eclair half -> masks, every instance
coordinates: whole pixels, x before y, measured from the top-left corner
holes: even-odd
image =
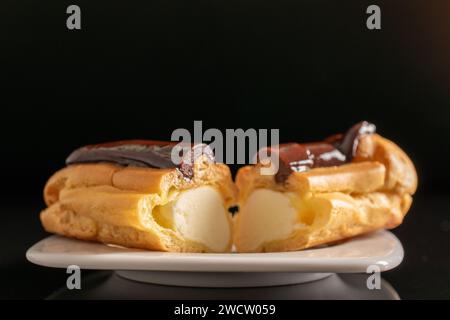
[[[204,154],[187,163],[176,166],[170,160],[171,143],[148,141],[123,141],[112,143],[84,147],[77,150],[67,159],[67,166],[53,175],[48,181],[44,190],[44,198],[48,207],[39,215],[46,231],[70,237],[129,247],[153,250],[181,252],[229,252],[232,244],[232,233],[231,216],[227,209],[235,203],[236,190],[228,166],[216,163],[208,156]]]
[[[396,227],[400,224],[411,206],[412,198],[417,186],[417,175],[412,161],[397,145],[375,133],[375,127],[371,124],[363,122],[352,127],[346,134],[333,136],[320,143],[280,145],[278,149],[280,162],[278,172],[273,175],[261,175],[262,164],[243,167],[237,172],[236,183],[239,190],[239,212],[234,218],[234,243],[238,252],[293,251],[334,242],[379,229]]]

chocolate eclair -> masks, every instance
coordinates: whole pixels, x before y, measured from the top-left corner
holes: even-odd
[[[228,208],[235,204],[236,191],[228,166],[214,162],[214,156],[202,145],[194,145],[182,158],[181,163],[175,164],[171,159],[171,153],[176,144],[169,142],[138,140],[131,140],[86,146],[74,151],[66,160],[67,166],[53,175],[45,185],[44,196],[47,207],[40,215],[42,223],[46,231],[74,238],[142,249],[181,252],[229,252],[232,243],[231,230],[231,218]],[[201,152],[195,152],[199,147]]]
[[[279,160],[277,172],[272,175],[262,175],[260,169],[268,164],[261,162],[252,166],[246,166],[237,171],[236,184],[239,190],[239,211],[234,218],[234,241],[237,251],[244,252],[293,251],[330,243],[372,231],[385,228],[393,228],[401,224],[412,203],[412,198],[417,186],[417,176],[415,168],[411,160],[397,145],[375,133],[375,126],[367,122],[361,122],[350,128],[346,133],[331,136],[320,142],[299,144],[295,143],[283,144],[268,150],[276,154]]]

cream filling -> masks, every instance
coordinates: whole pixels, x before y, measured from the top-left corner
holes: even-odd
[[[304,224],[300,222],[298,215],[298,210],[294,204],[295,195],[291,193],[284,193],[275,191],[268,189],[257,189],[251,193],[246,202],[241,209],[239,225],[240,238],[244,241],[248,249],[252,250],[267,242],[278,240],[283,240],[289,237],[295,229],[304,227]]]
[[[155,219],[161,226],[172,229],[181,235],[184,239],[200,243],[212,250],[220,252],[225,250],[229,244],[231,235],[230,225],[227,217],[228,213],[224,206],[223,200],[219,192],[214,188],[210,186],[204,186],[193,189],[183,191],[176,195],[174,199],[164,206],[155,208],[153,214]]]

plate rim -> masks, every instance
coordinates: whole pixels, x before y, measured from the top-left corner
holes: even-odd
[[[296,253],[305,251],[284,252],[284,256],[275,256],[281,253],[275,253],[175,253],[150,251],[153,255],[146,259],[142,259],[131,254],[145,252],[145,250],[132,249],[123,253],[129,256],[122,262],[117,260],[117,252],[105,253],[84,257],[78,262],[74,260],[74,255],[70,253],[45,253],[38,249],[49,239],[59,238],[72,241],[84,241],[56,235],[51,235],[37,242],[27,250],[26,257],[29,262],[42,266],[56,268],[66,268],[70,265],[79,265],[81,269],[106,270],[136,270],[159,271],[202,272],[319,272],[350,273],[367,272],[368,265],[376,265],[380,272],[391,270],[399,265],[404,257],[403,247],[399,239],[391,232],[387,230],[382,230],[372,233],[353,238],[343,244],[362,239],[368,236],[377,236],[390,237],[394,242],[394,247],[391,253],[385,256],[361,257],[335,257],[321,258],[295,257]],[[320,250],[326,248],[307,249],[310,250]],[[236,255],[236,258],[229,258]]]

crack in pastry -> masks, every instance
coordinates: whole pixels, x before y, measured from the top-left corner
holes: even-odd
[[[385,228],[393,228],[401,224],[412,203],[412,197],[417,187],[417,175],[413,164],[409,158],[397,145],[375,133],[375,126],[365,121],[354,126],[343,135],[336,135],[318,143],[299,144],[295,143],[280,145],[278,149],[279,163],[279,171],[274,175],[261,175],[261,167],[269,165],[267,163],[244,167],[239,170],[236,177],[236,184],[239,190],[238,202],[240,210],[234,217],[234,243],[238,252],[259,252],[299,250],[323,244],[327,244],[372,231]]]
[[[134,140],[83,147],[71,154],[67,160],[68,166],[55,173],[46,184],[44,191],[45,201],[48,207],[40,215],[43,226],[49,232],[80,239],[143,249],[182,252],[230,252],[232,241],[232,232],[231,218],[227,208],[235,204],[236,191],[228,166],[214,162],[210,154],[202,154],[191,162],[184,162],[179,166],[169,163],[172,144],[162,142]]]

